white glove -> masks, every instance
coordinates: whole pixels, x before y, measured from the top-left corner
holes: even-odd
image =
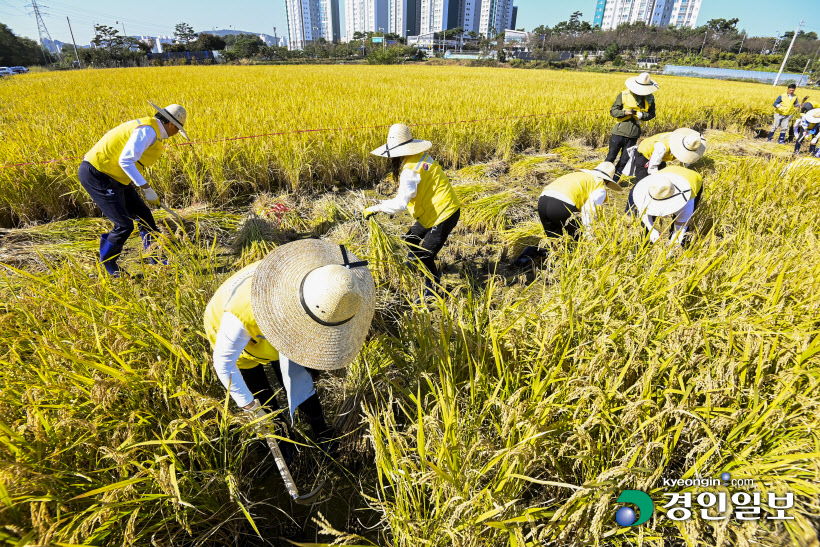
[[[143,192],[147,203],[155,207],[157,207],[161,204],[158,196],[156,192],[150,187],[143,189]]]
[[[655,243],[659,238],[660,237],[660,233],[658,231],[653,229],[650,234],[650,239],[651,243]]]
[[[642,112],[638,112],[637,115],[638,119],[643,119],[644,115],[644,113]]]
[[[365,220],[369,218],[377,213],[381,212],[381,208],[380,205],[374,205],[376,206],[372,206],[365,209],[363,215]]]
[[[650,166],[647,170],[649,174],[656,174],[658,171],[658,167],[656,166],[652,166],[651,168]]]
[[[252,421],[260,419],[265,418],[269,415],[262,406],[258,399],[254,399],[249,407],[243,407],[243,409],[247,414],[248,419]],[[258,428],[262,428],[266,426],[261,422],[255,425]]]

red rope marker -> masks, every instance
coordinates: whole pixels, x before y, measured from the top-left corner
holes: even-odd
[[[164,148],[223,143],[267,137],[315,133],[367,130],[389,128],[389,124],[368,126],[353,126],[330,128],[303,129],[232,137],[221,139],[183,142],[166,145]],[[599,112],[606,109],[595,108],[597,109],[573,110],[515,116],[481,118],[462,120],[408,124],[409,127],[418,127],[463,124],[483,123],[493,121],[506,121],[545,117],[576,113]],[[82,159],[81,155],[56,159],[0,165],[0,169],[4,169],[37,165],[42,165],[67,161]],[[712,106],[703,108],[705,109],[716,107]]]

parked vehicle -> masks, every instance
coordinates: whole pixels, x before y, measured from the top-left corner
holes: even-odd
[[[10,67],[10,69],[13,73],[17,74],[21,74],[29,72],[29,71],[26,67],[22,66],[13,66],[15,67]]]
[[[0,67],[0,77],[6,76],[10,76],[14,74],[8,67]]]

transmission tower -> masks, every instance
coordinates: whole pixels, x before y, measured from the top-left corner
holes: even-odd
[[[46,46],[45,39],[48,39],[50,45],[55,45],[44,22],[38,6],[36,0],[31,0],[31,6],[33,9],[35,17],[37,22],[39,35],[41,44],[44,47],[50,52],[49,48],[50,47]]]

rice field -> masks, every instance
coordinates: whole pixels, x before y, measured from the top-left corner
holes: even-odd
[[[180,223],[158,212],[169,266],[145,265],[133,237],[121,263],[144,280],[106,280],[95,262],[96,235],[107,229],[76,189],[76,162],[0,175],[12,227],[0,232],[0,540],[4,545],[204,545],[577,546],[817,546],[820,526],[820,252],[820,171],[808,166],[781,176],[790,149],[750,139],[748,125],[767,116],[771,87],[662,78],[656,131],[682,124],[708,123],[709,152],[695,167],[705,176],[705,196],[690,226],[697,235],[689,249],[669,254],[663,246],[641,247],[641,233],[623,213],[624,195],[606,205],[590,241],[546,240],[534,209],[539,192],[554,177],[598,162],[611,124],[606,112],[623,76],[451,68],[184,67],[147,71],[189,99],[192,138],[204,140],[291,127],[428,122],[563,109],[562,91],[583,89],[584,104],[602,107],[601,114],[466,125],[419,126],[416,131],[435,142],[465,210],[440,258],[447,297],[425,306],[414,303],[424,281],[404,267],[407,214],[362,221],[361,209],[396,192],[385,166],[365,155],[386,135],[387,128],[174,148],[153,174],[183,216]],[[378,310],[367,342],[351,368],[323,376],[317,388],[341,441],[337,460],[323,459],[298,422],[294,437],[303,444],[291,471],[305,492],[326,479],[321,501],[311,508],[291,504],[280,478],[212,371],[201,319],[206,302],[224,279],[274,247],[302,237],[328,237],[369,258],[378,286]],[[86,73],[111,95],[116,114],[55,92],[54,105],[73,105],[45,126],[15,128],[43,144],[29,148],[27,159],[41,159],[67,149],[42,136],[48,133],[81,154],[107,125],[89,112],[103,112],[109,126],[140,105],[114,70]],[[734,494],[740,487],[665,486],[663,481],[723,474],[754,481],[748,492],[795,496],[789,520],[776,520],[764,501],[760,520],[703,519],[693,501],[702,492]],[[654,516],[642,526],[622,527],[614,520],[621,491],[642,490],[654,499]],[[55,223],[19,223],[53,218],[4,192],[18,183],[21,196],[33,190],[28,175],[48,182],[36,197],[51,205]],[[508,264],[525,245],[541,243],[551,251],[534,273]],[[664,507],[671,492],[692,494],[693,518],[675,522]],[[310,117],[303,101],[324,92],[351,101],[350,115],[321,100]],[[20,83],[41,88],[78,75],[46,73]],[[725,89],[726,104],[705,115],[698,97],[722,96],[712,88]],[[331,71],[362,90],[349,97],[326,81]],[[289,157],[306,169],[294,180],[278,166]],[[205,80],[234,83],[245,95],[225,91],[203,87]],[[483,91],[470,100],[452,91],[460,85]],[[4,160],[22,143],[0,141]],[[211,124],[193,113],[209,109]],[[281,93],[262,92],[260,82]],[[386,95],[403,105],[383,104]]]
[[[252,67],[218,66],[71,72],[44,72],[0,82],[0,166],[83,156],[106,131],[124,121],[154,113],[146,100],[161,104],[180,103],[190,112],[187,124],[194,146],[184,146],[181,137],[173,138],[163,160],[152,169],[153,184],[170,205],[181,207],[204,201],[217,206],[247,205],[250,194],[300,188],[364,185],[378,181],[385,172],[385,165],[368,153],[382,142],[388,126],[398,122],[412,124],[421,135],[437,144],[433,152],[450,169],[496,158],[508,159],[515,153],[531,148],[544,152],[570,138],[581,138],[588,145],[599,146],[608,140],[611,123],[607,112],[616,94],[624,89],[624,75],[468,68],[428,67]],[[652,131],[665,131],[684,125],[736,129],[753,124],[765,113],[767,122],[773,90],[763,85],[666,78],[657,96],[659,117],[651,124]],[[35,221],[54,221],[93,213],[77,180],[77,160],[0,170],[0,226],[7,227]]]

